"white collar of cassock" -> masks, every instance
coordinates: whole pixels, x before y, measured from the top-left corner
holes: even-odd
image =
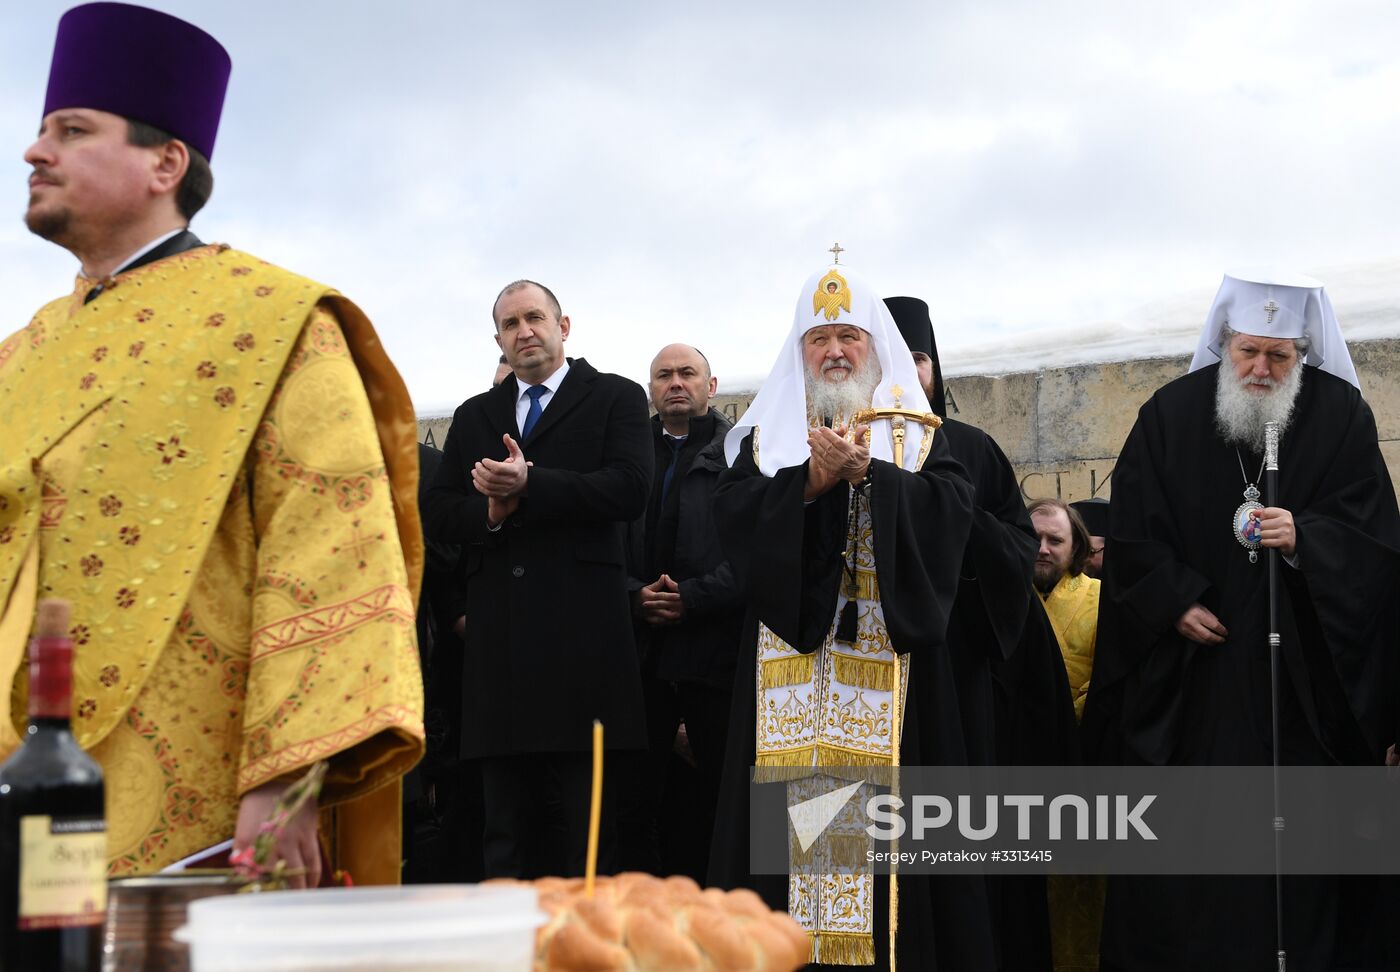
[[[1238,333],[1270,339],[1296,339],[1305,336],[1311,344],[1304,362],[1345,380],[1359,389],[1359,381],[1330,300],[1321,282],[1297,273],[1253,270],[1231,272],[1225,275],[1209,313],[1189,369],[1193,372],[1223,360],[1222,335],[1226,326]]]
[[[744,437],[754,428],[759,427],[758,458],[760,472],[770,477],[783,468],[801,465],[810,457],[803,337],[811,329],[825,325],[850,324],[869,332],[882,369],[882,378],[873,395],[873,407],[894,407],[897,387],[900,406],[923,413],[933,412],[919,382],[912,356],[884,302],[864,280],[844,266],[834,266],[810,276],[799,295],[791,331],[771,371],[745,414],[725,438],[726,461],[732,466]],[[916,472],[924,454],[923,437],[934,433],[917,422],[907,421],[902,468]],[[870,450],[873,458],[893,462],[893,441],[889,419],[873,423]],[[836,294],[828,293],[827,284],[836,282]]]

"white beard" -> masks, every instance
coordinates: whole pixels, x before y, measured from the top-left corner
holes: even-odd
[[[845,379],[830,381],[813,372],[810,366],[806,369],[806,391],[809,414],[820,420],[829,417],[834,425],[848,425],[850,416],[856,411],[870,406],[874,392],[882,378],[882,369],[878,358],[872,354],[860,369],[850,372]],[[824,368],[831,362],[822,362]]]
[[[1220,363],[1216,399],[1216,427],[1227,444],[1245,447],[1262,454],[1265,423],[1277,422],[1280,434],[1287,429],[1301,385],[1302,361],[1297,361],[1280,383],[1266,378],[1260,383],[1272,388],[1267,394],[1259,395],[1246,390],[1245,385],[1249,382],[1238,379],[1228,359]]]

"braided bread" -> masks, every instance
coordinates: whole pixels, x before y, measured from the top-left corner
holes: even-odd
[[[792,972],[808,962],[811,948],[808,936],[787,914],[771,911],[753,891],[703,889],[687,877],[658,878],[639,872],[597,879],[593,900],[583,898],[583,879],[543,878],[533,883],[538,892],[540,907],[551,917],[536,935],[535,972]]]

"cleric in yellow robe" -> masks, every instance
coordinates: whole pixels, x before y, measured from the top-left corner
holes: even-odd
[[[1041,499],[1030,503],[1029,512],[1040,543],[1033,576],[1063,656],[1077,721],[1082,717],[1092,670],[1097,634],[1100,581],[1083,573],[1091,551],[1090,535],[1079,513],[1058,499]],[[1049,875],[1047,889],[1051,919],[1052,960],[1054,972],[1090,972],[1099,968],[1099,941],[1106,884],[1102,875]]]
[[[1066,573],[1042,601],[1060,645],[1072,694],[1076,717],[1081,720],[1088,690],[1096,642],[1100,581],[1082,573],[1073,575]]]
[[[20,660],[38,596],[73,601],[74,734],[102,765],[106,776],[110,873],[146,874],[249,829],[246,817],[314,761],[329,759],[321,828],[336,865],[363,882],[397,881],[398,779],[422,754],[422,690],[414,639],[414,605],[422,556],[413,488],[417,475],[413,411],[405,390],[362,312],[331,290],[222,245],[205,246],[189,232],[189,172],[207,167],[229,62],[214,38],[177,19],[136,7],[96,4],[70,10],[60,28],[40,137],[24,156],[34,169],[27,221],[32,231],[69,249],[84,265],[73,294],[52,302],[0,348],[0,604],[0,674],[14,690],[0,695],[0,756],[14,748],[27,684]],[[153,98],[149,63],[177,61],[194,95],[183,100]],[[302,848],[308,870],[318,870],[314,849]]]

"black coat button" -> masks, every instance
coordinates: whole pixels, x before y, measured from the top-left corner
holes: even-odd
[[[512,575],[517,578],[522,577],[525,573],[525,568],[521,566],[516,566],[512,568]]]

